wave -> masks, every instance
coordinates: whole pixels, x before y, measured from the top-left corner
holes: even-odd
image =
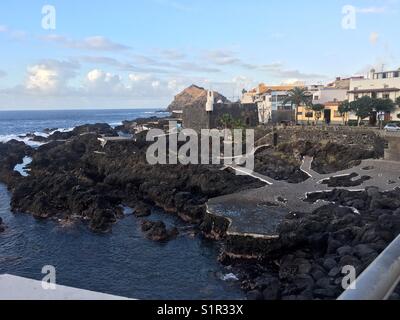
[[[123,125],[123,122],[112,122],[114,123],[110,123],[108,124],[112,127],[121,126]]]
[[[234,274],[232,273],[228,273],[230,274],[223,275],[221,278],[222,281],[239,281],[238,277]]]
[[[0,135],[0,143],[6,143],[12,140],[23,142],[27,145],[32,147],[35,148],[39,147],[45,144],[45,143],[42,142],[32,141],[31,138],[27,137],[22,137],[22,135],[11,134],[9,135]]]

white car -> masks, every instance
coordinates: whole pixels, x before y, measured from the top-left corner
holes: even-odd
[[[384,129],[385,131],[390,132],[398,132],[400,131],[400,127],[395,123],[390,123],[388,124],[384,127]]]

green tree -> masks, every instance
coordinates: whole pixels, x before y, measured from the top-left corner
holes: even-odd
[[[246,127],[242,120],[240,119],[236,119],[235,121],[234,119],[232,125],[234,129],[245,129]]]
[[[396,103],[400,108],[400,97],[397,97],[396,102]]]
[[[361,121],[366,118],[369,117],[374,110],[374,103],[373,99],[367,96],[364,96],[350,103],[350,109],[356,114],[358,126],[362,125],[361,124]]]
[[[383,99],[379,98],[377,99],[373,99],[373,106],[374,110],[378,113],[385,113],[392,112],[395,110],[396,106],[394,102],[390,99]],[[379,126],[381,129],[382,125],[382,120],[383,120],[380,116],[379,119]]]
[[[343,124],[345,124],[345,118],[347,114],[351,111],[351,105],[349,101],[347,99],[339,104],[338,111],[342,117],[343,121]]]
[[[308,106],[309,106],[312,100],[312,96],[308,93],[307,89],[299,87],[296,87],[291,90],[288,91],[288,95],[286,99],[284,99],[283,104],[287,104],[290,103],[291,105],[296,107],[295,112],[296,110],[295,117],[296,125],[298,122],[298,109],[301,105]]]
[[[317,125],[318,123],[318,122],[322,115],[322,111],[325,109],[325,105],[321,104],[313,104],[311,108],[315,113],[316,123]]]
[[[219,121],[220,123],[225,129],[232,128],[233,124],[234,124],[234,120],[230,114],[223,114],[220,119]]]

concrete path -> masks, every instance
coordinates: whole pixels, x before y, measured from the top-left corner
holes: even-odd
[[[336,189],[346,189],[352,191],[359,191],[371,186],[378,187],[382,192],[400,188],[400,162],[394,162],[382,160],[364,160],[359,166],[331,174],[319,174],[311,169],[313,158],[305,157],[301,168],[310,178],[300,184],[292,184],[282,181],[277,181],[265,176],[240,167],[231,167],[234,169],[265,182],[270,185],[262,188],[249,190],[212,199],[207,204],[209,213],[224,217],[230,220],[231,224],[228,230],[228,234],[244,234],[262,237],[277,237],[277,227],[288,212],[302,212],[309,213],[328,203],[323,201],[318,201],[312,204],[304,201],[309,193],[326,192]],[[331,188],[321,182],[332,177],[347,176],[354,173],[358,175],[355,179],[368,175],[371,179],[363,182],[359,186],[347,188],[341,187]]]

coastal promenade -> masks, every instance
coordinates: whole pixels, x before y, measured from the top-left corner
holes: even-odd
[[[281,222],[289,212],[297,212],[310,213],[323,206],[330,203],[319,200],[313,203],[305,201],[311,194],[331,191],[335,189],[343,189],[356,192],[373,186],[382,192],[400,188],[400,162],[381,160],[364,160],[358,166],[331,174],[320,174],[311,169],[313,159],[305,156],[301,168],[310,178],[299,184],[293,184],[282,181],[277,181],[257,173],[251,172],[241,167],[231,167],[238,171],[268,183],[267,186],[238,193],[210,199],[207,204],[207,209],[210,214],[228,219],[230,223],[227,231],[227,235],[243,235],[271,239],[280,237],[277,230]],[[340,178],[355,186],[349,187],[340,186]],[[332,179],[339,179],[335,186],[329,186]],[[351,208],[356,212],[356,208]]]

